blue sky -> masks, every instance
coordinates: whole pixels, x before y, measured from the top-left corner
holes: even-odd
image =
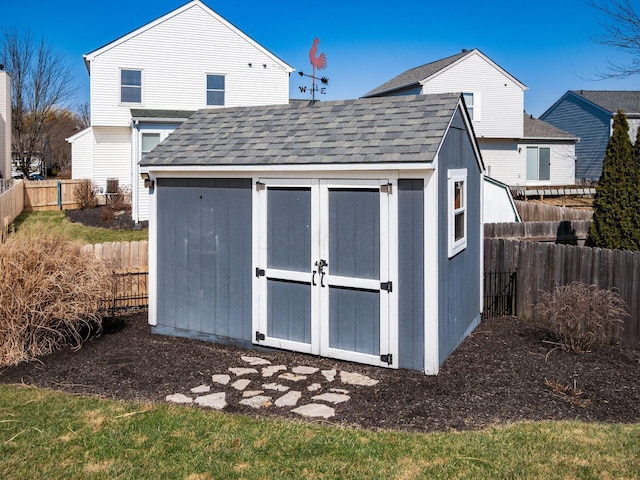
[[[599,34],[601,14],[589,6],[588,0],[539,0],[535,2],[492,1],[488,2],[461,0],[454,2],[433,1],[413,2],[410,8],[392,2],[319,0],[315,1],[242,2],[237,0],[204,0],[207,5],[234,25],[299,71],[310,72],[308,53],[314,37],[320,38],[320,50],[328,56],[328,68],[322,73],[331,79],[326,95],[318,96],[320,100],[356,98],[403,71],[459,52],[463,49],[477,48],[530,88],[525,94],[525,109],[538,117],[566,91],[572,89],[611,90],[640,90],[640,77],[617,80],[597,80],[597,70],[606,70],[608,61],[625,61],[619,52],[593,42],[593,37]],[[89,79],[82,56],[187,2],[179,0],[113,0],[101,2],[23,0],[4,3],[0,20],[0,30],[30,31],[36,38],[42,37],[66,58],[77,75],[77,96],[72,103],[89,101]],[[309,98],[299,92],[298,86],[308,82],[294,72],[290,82],[291,98]],[[640,0],[631,0],[634,7],[640,8]]]

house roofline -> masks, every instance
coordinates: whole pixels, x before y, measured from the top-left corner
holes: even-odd
[[[123,35],[112,41],[88,53],[83,55],[86,67],[90,75],[90,62],[98,56],[156,26],[195,6],[199,6],[204,11],[243,38],[268,56],[287,71],[289,74],[296,70],[287,64],[274,54],[268,50],[223,17],[214,11],[200,0],[191,0],[185,4],[143,25],[128,33]]]
[[[453,62],[429,76],[418,82],[421,85],[423,85],[432,79],[447,71],[460,63],[473,54],[477,54],[492,66],[515,83],[524,91],[528,90],[528,87],[488,57],[478,49],[476,48],[468,51],[466,55],[462,56]]]

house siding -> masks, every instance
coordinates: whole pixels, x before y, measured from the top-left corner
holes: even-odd
[[[579,137],[580,141],[575,146],[576,156],[575,177],[579,179],[599,179],[602,169],[602,165],[611,130],[611,114],[585,101],[569,91],[566,96],[544,113],[540,118],[550,124]]]
[[[524,111],[524,100],[523,89],[510,78],[506,76],[485,60],[477,53],[466,58],[459,63],[445,70],[427,81],[423,87],[422,94],[454,92],[480,93],[480,120],[473,120],[474,131],[477,137],[510,138],[519,138],[523,136],[522,112]]]
[[[130,145],[131,131],[129,128],[93,128],[94,143],[93,154],[93,181],[98,188],[104,190],[106,187],[106,180],[109,178],[118,178],[120,187],[131,187],[131,143]]]
[[[398,256],[398,278],[399,306],[398,310],[399,354],[399,367],[419,371],[424,370],[424,333],[425,329],[424,322],[425,311],[424,302],[424,181],[420,179],[399,179],[398,184]]]
[[[72,157],[74,160],[72,163],[72,178],[77,179],[93,179],[93,157],[94,139],[93,130],[89,128],[77,136],[73,141],[71,145],[72,149]]]
[[[97,55],[91,62],[91,85],[92,125],[110,125],[129,126],[131,121],[130,108],[181,110],[195,110],[206,107],[206,74],[226,74],[225,95],[225,106],[278,104],[288,102],[288,72],[270,57],[240,36],[233,30],[206,12],[198,4],[143,32]],[[119,104],[119,73],[121,68],[142,69],[142,104]]]
[[[8,73],[0,70],[0,170],[1,178],[11,178],[11,101],[11,78]]]
[[[469,200],[481,198],[482,180],[469,135],[464,126],[460,113],[457,112],[452,123],[453,128],[449,129],[438,156],[439,159],[447,159],[446,163],[440,161],[437,167],[440,171],[438,187],[438,225],[442,226],[438,233],[439,254],[438,267],[439,302],[438,310],[439,322],[439,360],[441,364],[480,321],[480,309],[479,304],[481,292],[482,230],[482,203]],[[447,254],[448,240],[448,190],[447,169],[467,168],[467,245],[465,249],[450,259]]]
[[[557,142],[542,139],[538,140],[531,140],[507,141],[487,139],[478,139],[487,171],[487,175],[511,186],[538,185],[572,185],[575,181],[576,157],[573,143]],[[533,180],[527,180],[527,157],[526,146],[549,147],[551,152],[551,170],[550,180],[545,181]]]
[[[157,200],[157,255],[162,261],[158,263],[157,290],[158,310],[155,332],[251,345],[252,286],[251,265],[252,258],[251,219],[251,179],[161,179],[156,190]]]

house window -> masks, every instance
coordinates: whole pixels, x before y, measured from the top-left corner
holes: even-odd
[[[466,248],[467,240],[467,173],[466,169],[448,170],[448,218],[449,256],[450,258]]]
[[[207,75],[206,82],[206,101],[207,106],[223,106],[225,103],[225,75]]]
[[[160,133],[142,133],[141,144],[141,156],[142,158],[148,153],[152,151],[160,142]]]
[[[476,93],[464,92],[463,96],[469,115],[472,121],[480,121],[480,93]]]
[[[134,70],[120,69],[120,99],[121,103],[142,103],[142,70]]]
[[[527,147],[527,180],[537,181],[550,180],[550,147]]]

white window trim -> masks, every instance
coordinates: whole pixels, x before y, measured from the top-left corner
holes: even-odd
[[[119,105],[131,106],[132,105],[140,106],[144,104],[144,90],[145,76],[144,69],[140,68],[128,67],[120,67],[118,71],[118,93]],[[140,95],[140,102],[126,102],[122,101],[122,71],[140,71],[141,76]]]
[[[525,177],[527,182],[550,182],[552,173],[551,169],[552,151],[551,146],[547,145],[525,145]],[[541,149],[549,149],[549,179],[540,179],[540,153]],[[536,149],[536,178],[529,178],[528,173],[529,162],[528,155],[528,149]]]
[[[467,239],[468,233],[467,224],[468,220],[467,201],[468,194],[467,169],[453,169],[447,171],[448,179],[448,253],[449,259],[467,248]],[[455,240],[455,215],[461,212],[464,212],[464,221],[463,225],[464,231],[462,238]],[[462,207],[458,209],[454,209],[455,201],[455,186],[456,182],[463,182],[463,198]]]
[[[204,78],[204,102],[205,108],[222,108],[227,106],[227,89],[228,85],[227,83],[228,79],[228,75],[219,73],[206,72]],[[207,76],[219,76],[224,77],[224,88],[222,91],[224,95],[223,98],[223,105],[209,105],[207,95],[209,90],[207,87]],[[213,89],[212,91],[220,91],[220,90]]]
[[[463,95],[467,94],[472,95],[473,101],[473,105],[466,105],[467,107],[468,110],[471,110],[470,115],[472,121],[477,122],[481,121],[481,92],[476,92],[464,91]],[[465,105],[466,101],[465,99]]]

